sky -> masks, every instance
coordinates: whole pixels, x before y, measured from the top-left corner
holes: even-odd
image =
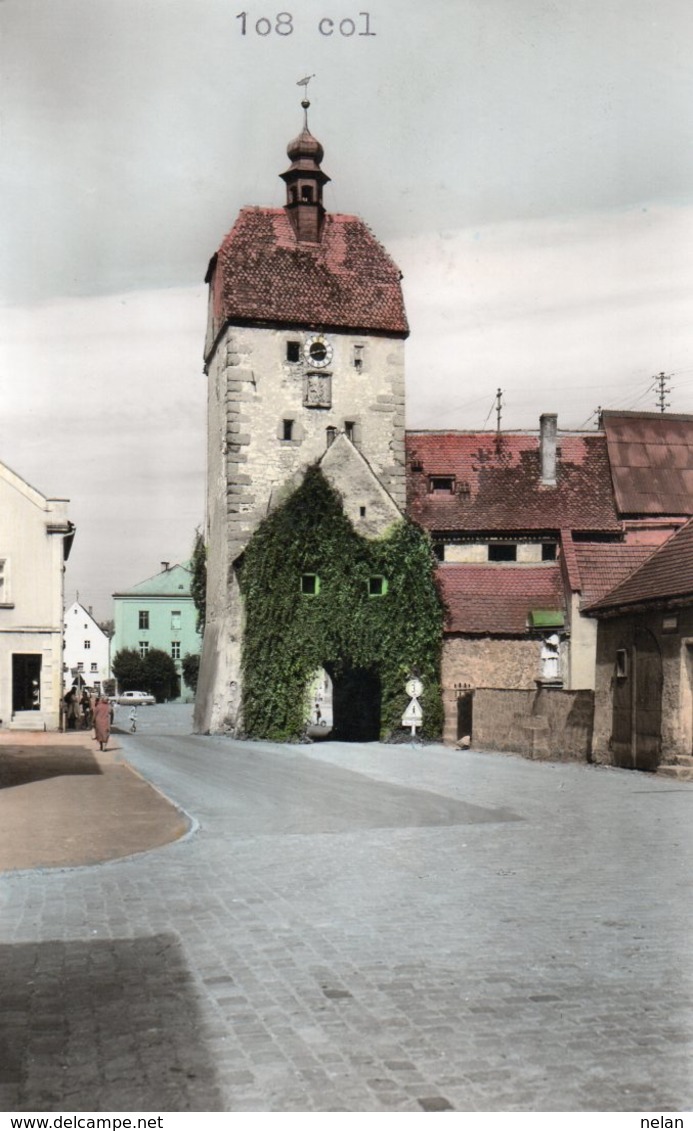
[[[407,419],[409,428],[494,428],[496,391],[502,390],[502,428],[536,428],[541,412],[558,412],[559,428],[593,428],[597,407],[657,410],[654,377],[663,371],[670,411],[693,413],[693,67],[693,7],[688,0],[376,0],[351,6],[344,0],[296,0],[278,20],[278,5],[242,8],[225,0],[0,0],[0,459],[47,496],[68,498],[77,533],[66,576],[66,602],[78,598],[104,620],[112,615],[111,595],[158,572],[161,562],[186,560],[205,512],[204,271],[242,205],[281,206],[287,144],[302,127],[300,78],[311,74],[309,126],[325,147],[326,208],[361,215],[401,267],[411,335],[407,344]]]

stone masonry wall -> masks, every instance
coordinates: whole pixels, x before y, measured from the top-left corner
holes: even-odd
[[[532,689],[478,688],[473,692],[471,745],[474,749],[513,752],[535,760],[590,761],[595,696],[590,690],[568,691],[556,688],[536,688]],[[457,693],[448,690],[445,694],[446,717],[457,717]]]
[[[445,688],[464,685],[474,688],[499,686],[511,688],[534,688],[541,671],[541,640],[537,638],[468,637],[459,635],[448,635],[444,641],[442,661],[442,683]]]
[[[675,631],[663,631],[663,618],[670,614],[661,610],[640,614],[637,619],[631,616],[599,620],[598,627],[594,747],[594,761],[611,764],[613,760],[610,745],[613,720],[613,693],[616,680],[616,653],[620,648],[626,651],[630,671],[632,667],[632,651],[637,627],[649,630],[657,641],[662,659],[662,682],[661,763],[673,762],[680,755],[693,754],[693,608],[676,609],[677,627]]]
[[[232,566],[263,517],[309,465],[319,459],[327,448],[327,428],[342,432],[349,421],[354,427],[354,441],[399,508],[405,506],[404,439],[404,342],[400,339],[344,334],[324,334],[334,351],[327,373],[331,374],[331,407],[304,407],[305,364],[287,361],[287,341],[304,341],[308,332],[231,326],[222,338],[209,365],[207,538],[208,548],[207,627],[204,640],[195,716],[196,730],[216,732],[236,729],[241,692],[242,605]],[[294,420],[293,439],[283,440],[283,420]],[[361,368],[354,366],[354,345],[360,345]]]

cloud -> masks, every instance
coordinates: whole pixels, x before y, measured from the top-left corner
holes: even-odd
[[[104,616],[109,615],[111,593],[155,573],[161,560],[179,560],[189,556],[195,527],[204,521],[206,389],[201,357],[207,300],[201,287],[83,299],[60,300],[29,307],[4,309],[0,357],[3,380],[0,458],[45,494],[70,498],[69,516],[79,527],[67,573],[68,593],[76,589]]]
[[[674,372],[693,367],[693,332],[689,318],[693,276],[693,208],[661,206],[521,223],[517,222],[423,236],[397,242],[389,248],[404,272],[405,294],[412,332],[407,351],[409,427],[481,427],[498,388],[503,388],[506,427],[534,427],[542,411],[557,410],[563,427],[578,428],[597,406],[627,407],[659,371]],[[683,379],[671,409],[693,412],[693,390]],[[637,406],[654,411],[654,394]]]

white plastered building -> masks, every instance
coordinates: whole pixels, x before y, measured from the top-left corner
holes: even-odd
[[[0,729],[59,729],[63,679],[63,613],[64,567],[74,536],[74,527],[67,517],[67,499],[46,497],[5,465],[0,464]]]
[[[90,611],[76,601],[65,611],[64,622],[64,650],[63,661],[64,685],[66,692],[80,676],[85,685],[98,691],[110,676],[110,640],[97,623]]]

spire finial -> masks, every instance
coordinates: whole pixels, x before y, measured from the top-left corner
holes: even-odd
[[[310,105],[307,95],[308,95],[308,84],[315,75],[313,74],[305,77],[297,82],[297,85],[304,87],[304,96],[301,102],[301,105],[304,111],[304,129],[308,131],[308,116],[307,112]]]

